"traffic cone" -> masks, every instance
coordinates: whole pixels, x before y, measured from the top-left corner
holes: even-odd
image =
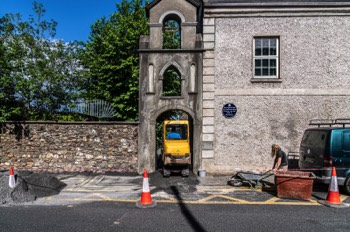
[[[327,206],[340,208],[347,207],[348,207],[348,205],[341,202],[340,197],[338,184],[337,179],[336,170],[334,166],[332,169],[332,171],[331,180],[328,191],[327,197],[325,201],[324,200],[318,202]]]
[[[338,186],[336,173],[336,169],[333,167],[332,169],[331,182],[329,186],[328,193],[326,200],[327,203],[334,204],[341,204],[339,192]]]
[[[148,175],[146,169],[144,169],[143,182],[143,188],[141,198],[140,200],[136,202],[136,206],[140,208],[145,208],[154,207],[156,206],[156,202],[152,200],[150,192],[149,184],[148,179]]]
[[[9,171],[9,187],[13,189],[14,187],[15,189],[16,183],[14,175],[14,171],[12,167],[11,167]]]

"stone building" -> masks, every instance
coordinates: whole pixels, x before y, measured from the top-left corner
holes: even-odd
[[[203,168],[212,173],[230,173],[240,170],[265,170],[271,167],[273,162],[270,155],[271,145],[276,142],[287,152],[297,152],[301,138],[311,119],[325,118],[329,119],[350,117],[350,51],[350,2],[342,0],[214,0],[155,0],[146,7],[149,18],[150,35],[140,38],[140,122],[139,145],[139,168],[145,167],[155,169],[156,146],[155,142],[155,126],[158,116],[169,110],[181,110],[188,114],[193,124],[193,171]],[[164,74],[169,67],[174,67],[181,78],[181,95],[168,97],[163,94]],[[180,32],[181,46],[176,49],[163,48],[163,41],[165,22],[170,19],[178,23]]]

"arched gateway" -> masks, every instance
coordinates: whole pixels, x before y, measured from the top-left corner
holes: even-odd
[[[174,110],[180,110],[186,113],[191,117],[193,129],[192,132],[192,166],[194,171],[197,171],[200,165],[200,160],[201,148],[200,143],[201,139],[202,111],[202,63],[203,51],[201,34],[198,33],[198,15],[200,4],[195,0],[155,0],[146,7],[149,20],[149,35],[140,36],[140,84],[139,88],[140,92],[139,117],[140,118],[139,141],[139,173],[145,168],[153,172],[156,167],[156,122],[158,117],[164,112]],[[171,81],[172,74],[176,74],[174,80],[178,89],[177,94],[169,94],[165,88],[165,82]],[[164,43],[169,43],[166,47]]]

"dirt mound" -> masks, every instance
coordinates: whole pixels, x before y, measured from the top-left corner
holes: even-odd
[[[60,181],[55,177],[47,173],[34,173],[25,171],[27,172],[19,172],[15,174],[16,181],[16,185],[14,189],[9,188],[9,174],[6,172],[0,172],[0,204],[15,204],[34,201],[39,197],[44,197],[58,194],[66,185],[66,184]]]

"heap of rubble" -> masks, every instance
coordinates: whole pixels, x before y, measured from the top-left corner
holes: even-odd
[[[35,173],[27,171],[22,172],[15,173],[16,185],[13,189],[9,187],[9,176],[8,172],[0,172],[0,204],[10,205],[23,203],[35,201],[39,197],[45,197],[53,195],[59,194],[62,189],[66,186],[66,184],[57,179],[54,175],[46,173]]]

